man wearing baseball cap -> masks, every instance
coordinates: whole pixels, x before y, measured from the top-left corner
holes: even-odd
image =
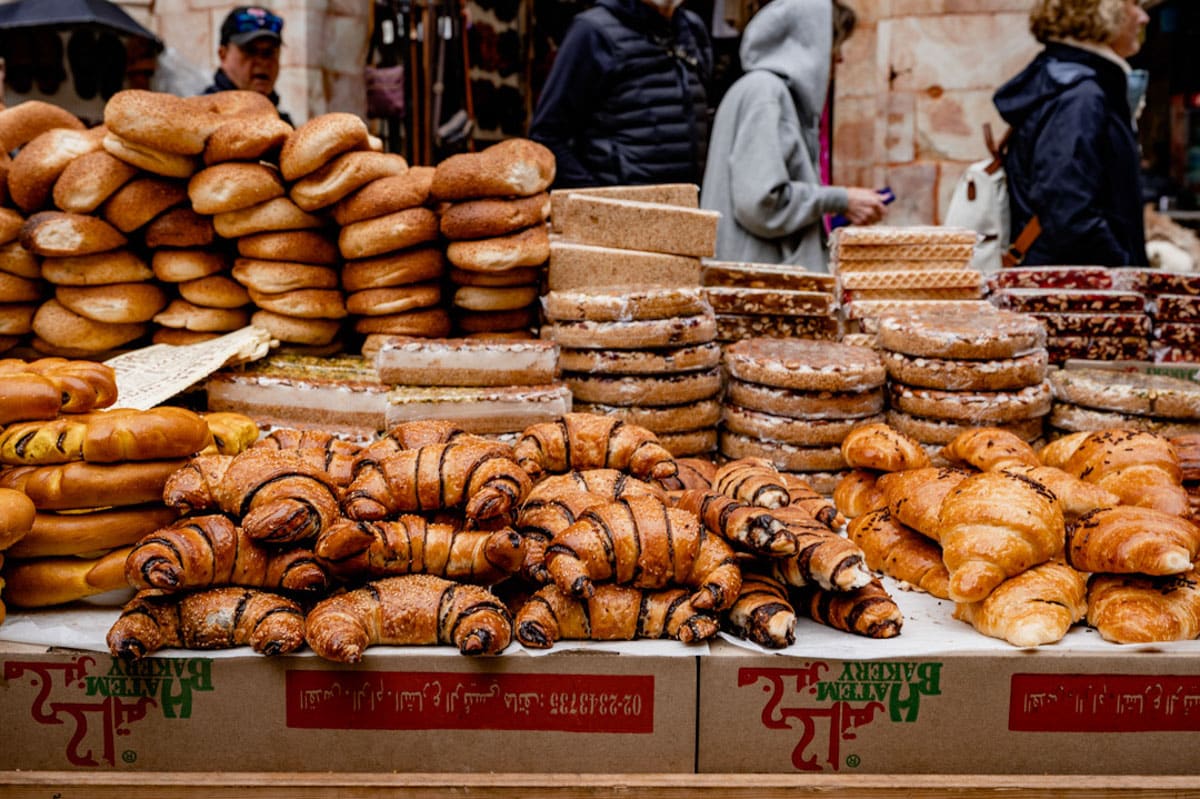
[[[204,90],[206,94],[237,89],[256,91],[266,95],[278,107],[279,98],[273,87],[279,74],[283,19],[266,8],[259,6],[238,6],[227,15],[221,26],[218,53],[219,67],[215,73],[213,83]],[[286,113],[280,112],[280,116],[290,124],[292,120]]]

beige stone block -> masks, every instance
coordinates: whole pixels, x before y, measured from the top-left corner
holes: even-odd
[[[218,64],[217,50],[219,18],[210,33],[209,22],[209,14],[202,12],[190,12],[177,15],[159,17],[158,35],[173,47],[180,57],[211,77]]]
[[[922,16],[939,15],[945,12],[945,0],[891,0],[890,17],[897,18],[911,16]]]
[[[881,71],[877,57],[877,30],[874,25],[866,26],[858,23],[852,36],[844,44],[842,50],[843,61],[836,65],[835,86],[838,97],[859,96],[874,94],[886,85],[886,71]]]
[[[966,13],[985,13],[1012,12],[1027,16],[1031,5],[1030,0],[943,0],[945,12],[949,14]]]
[[[281,68],[275,88],[280,97],[279,108],[289,114],[297,127],[307,121],[310,110],[307,94],[307,77],[305,68]]]
[[[855,163],[872,163],[878,160],[878,150],[876,146],[876,132],[878,99],[873,96],[847,98],[836,106],[834,117],[833,141],[835,150],[835,158]]]
[[[329,16],[324,19],[324,29],[322,39],[322,57],[320,63],[325,69],[339,73],[361,73],[362,67],[366,62],[371,32],[365,17]]]
[[[328,13],[337,16],[357,17],[361,19],[365,22],[369,22],[370,16],[370,4],[362,2],[362,0],[328,0]]]
[[[367,111],[366,106],[366,86],[361,70],[346,73],[326,72],[325,76],[329,106],[340,111],[356,114],[365,119]]]
[[[888,27],[888,62],[895,77],[891,84],[892,91],[905,90],[924,91],[936,86],[946,90],[994,88],[1025,66],[1039,48],[1029,33],[1026,14],[970,14],[894,19]]]
[[[939,93],[922,93],[916,95],[916,128],[918,132],[917,157],[926,160],[935,159],[969,161],[988,157],[983,132],[984,123],[990,124],[996,136],[1000,137],[1007,128],[992,103],[993,89],[982,90],[950,91]]]
[[[882,149],[884,160],[889,163],[907,163],[917,158],[915,142],[917,118],[916,114],[917,102],[916,94],[909,92],[895,92],[885,96],[886,110],[884,117]]]
[[[897,199],[891,205],[885,218],[887,224],[903,226],[916,225],[928,225],[934,223],[939,166],[936,162],[915,162],[911,164],[890,166],[887,175],[887,182],[895,194]]]

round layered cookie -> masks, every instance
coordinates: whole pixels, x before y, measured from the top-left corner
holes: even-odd
[[[1048,377],[1056,400],[1088,408],[1138,415],[1186,420],[1200,420],[1200,385],[1192,381],[1168,376],[1104,369],[1054,369]]]
[[[979,360],[933,358],[924,356],[912,356],[893,351],[882,351],[880,355],[891,379],[908,385],[951,390],[979,390],[990,391],[1016,389],[1040,383],[1045,379],[1048,367],[1048,354],[1044,348],[1037,348],[1028,353],[1011,358]]]
[[[868,348],[827,341],[800,339],[750,338],[728,345],[725,350],[725,362],[730,375],[742,381],[780,388],[810,391],[860,391],[882,386],[886,379],[886,372],[877,353]]]
[[[676,348],[641,350],[587,349],[561,348],[559,356],[559,365],[562,370],[583,373],[613,374],[667,374],[715,368],[720,364],[721,348],[715,341],[695,345]]]
[[[618,405],[584,402],[577,399],[572,404],[572,411],[615,417],[628,424],[637,425],[657,434],[682,432],[715,427],[721,416],[721,403],[716,399],[706,399],[682,404],[665,406]]]
[[[1047,419],[1048,425],[1059,430],[1071,432],[1096,431],[1115,429],[1127,429],[1157,434],[1169,438],[1200,433],[1200,421],[1173,420],[1083,407],[1069,403],[1055,402]]]
[[[735,459],[750,457],[765,458],[779,470],[801,472],[817,472],[841,470],[847,467],[839,446],[815,447],[806,447],[777,442],[770,442],[723,429],[719,436],[719,451],[728,458]]]
[[[970,423],[976,425],[1007,423],[1044,416],[1050,411],[1052,395],[1048,381],[1014,391],[980,391],[976,392],[948,391],[908,386],[894,382],[889,384],[891,407],[916,416]]]
[[[1029,315],[1000,309],[983,312],[972,310],[913,311],[902,314],[886,314],[878,317],[877,343],[880,348],[915,356],[951,359],[971,359],[990,360],[1011,358],[1046,344],[1046,330],[1037,319]]]
[[[715,339],[716,331],[715,315],[709,313],[682,317],[659,319],[610,322],[580,321],[562,321],[541,326],[541,337],[555,341],[565,348],[588,349],[639,349],[676,347],[710,342]]]
[[[885,406],[885,395],[882,387],[858,392],[802,391],[764,386],[734,379],[729,381],[727,388],[727,402],[750,410],[797,419],[859,419],[881,413]]]
[[[657,319],[701,314],[711,310],[699,289],[690,287],[667,288],[609,289],[593,291],[550,291],[542,299],[543,312],[548,319],[559,321],[623,321]]]
[[[840,445],[847,434],[857,426],[885,421],[881,414],[862,418],[848,419],[798,419],[755,411],[734,405],[726,404],[723,411],[722,423],[725,430],[760,440],[808,447]]]
[[[657,376],[645,375],[623,376],[571,373],[563,372],[562,379],[570,388],[574,397],[583,402],[622,406],[652,406],[675,405],[713,398],[720,394],[721,386],[721,372],[717,369]]]
[[[656,435],[659,444],[675,457],[684,457],[695,456],[712,452],[717,449],[718,435],[717,429],[713,427],[688,431],[660,433]]]
[[[886,422],[896,430],[924,444],[945,445],[961,434],[979,426],[966,422],[960,422],[916,416],[897,410],[889,410],[886,415]],[[1033,418],[1004,424],[992,423],[987,426],[1013,433],[1024,441],[1034,441],[1043,434],[1043,417],[1039,416]]]

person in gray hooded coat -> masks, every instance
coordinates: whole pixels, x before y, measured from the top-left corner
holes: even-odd
[[[853,13],[842,5],[835,25],[835,0],[772,0],[747,23],[739,52],[745,74],[734,83],[722,100],[714,120],[701,196],[702,208],[720,211],[716,252],[718,260],[799,265],[815,271],[828,271],[822,215],[843,213],[852,224],[870,224],[880,220],[886,209],[881,195],[872,188],[821,186],[819,166],[819,131],[833,64],[840,58],[839,48],[853,26]]]

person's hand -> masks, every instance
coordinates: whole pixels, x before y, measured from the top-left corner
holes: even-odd
[[[848,195],[848,205],[845,216],[851,224],[860,225],[867,225],[875,223],[881,220],[886,212],[886,206],[881,195],[874,189],[851,187],[847,189]]]

